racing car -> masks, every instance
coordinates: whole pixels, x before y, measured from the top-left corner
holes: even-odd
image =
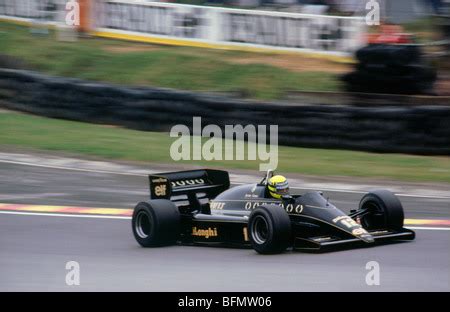
[[[221,245],[251,247],[260,254],[274,254],[283,252],[288,249],[299,250],[326,250],[330,247],[354,245],[372,246],[380,242],[410,240],[415,238],[415,232],[403,227],[404,215],[402,204],[394,194],[386,190],[374,190],[364,195],[359,204],[359,208],[346,214],[335,206],[319,190],[296,195],[286,195],[276,199],[268,195],[267,183],[274,174],[270,169],[259,183],[247,184],[230,187],[229,173],[221,170],[202,169],[149,175],[150,201],[138,203],[134,209],[132,219],[132,231],[137,242],[144,247],[164,246],[173,244],[208,245]]]

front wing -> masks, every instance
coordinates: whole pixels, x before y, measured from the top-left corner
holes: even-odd
[[[393,241],[413,240],[415,237],[415,233],[411,230],[404,228],[400,230],[386,230],[368,231],[374,238],[374,243],[367,243],[356,237],[347,238],[343,238],[335,236],[321,236],[305,238],[301,237],[296,237],[294,240],[293,248],[301,250],[314,250],[319,251],[342,247],[343,248],[352,246],[355,247],[368,247],[376,244],[385,243]]]

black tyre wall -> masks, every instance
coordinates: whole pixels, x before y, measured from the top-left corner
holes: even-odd
[[[132,228],[135,238],[140,245],[144,247],[153,247],[174,244],[179,237],[180,231],[180,215],[177,207],[173,203],[168,200],[152,200],[149,202],[142,202],[137,205],[134,210],[132,220]],[[141,213],[146,213],[151,224],[151,229],[146,238],[140,237],[136,229],[137,216]]]
[[[284,252],[291,242],[291,224],[289,216],[284,209],[279,206],[273,205],[268,205],[266,206],[261,206],[255,209],[251,214],[249,218],[249,224],[248,228],[250,239],[252,246],[258,253],[265,254],[274,254]],[[267,221],[268,229],[268,235],[267,240],[263,243],[259,243],[254,238],[253,232],[255,228],[255,222],[258,218],[262,218]]]
[[[347,84],[346,89],[353,92],[366,92],[381,93],[404,94],[428,94],[433,93],[433,85],[437,77],[436,72],[433,68],[425,65],[420,48],[417,46],[375,44],[362,48],[356,52],[356,57],[359,61],[354,72],[343,76],[342,79]]]
[[[404,213],[402,205],[400,201],[395,194],[389,191],[385,190],[375,190],[363,196],[360,202],[359,209],[365,210],[374,205],[378,206],[384,214],[384,223],[385,228],[390,229],[401,229],[404,224]]]

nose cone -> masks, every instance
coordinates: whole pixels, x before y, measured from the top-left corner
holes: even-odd
[[[374,241],[374,239],[372,235],[367,232],[364,228],[360,227],[357,228],[352,230],[352,234],[356,237],[367,243],[373,243]]]
[[[362,234],[358,236],[360,239],[367,243],[373,243],[375,241],[372,235],[367,233],[368,234]]]

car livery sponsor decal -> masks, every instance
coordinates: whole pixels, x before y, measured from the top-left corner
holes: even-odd
[[[197,227],[192,227],[192,230],[191,235],[194,236],[203,237],[207,239],[211,237],[217,237],[218,235],[217,228],[213,227],[215,228],[208,227],[207,229],[201,229]]]
[[[151,199],[152,198],[168,198],[170,194],[170,188],[168,183],[168,179],[163,177],[151,177],[150,184]]]
[[[337,224],[337,223],[341,223],[344,226],[349,229],[356,227],[360,228],[360,224],[359,224],[354,220],[348,216],[340,216],[333,219],[333,222]]]
[[[286,210],[287,213],[292,214],[300,214],[303,212],[304,206],[300,204],[287,204],[276,202],[261,202],[247,201],[244,206],[245,210],[252,210],[262,205],[277,205],[281,207]]]
[[[249,241],[248,229],[247,227],[243,227],[243,233],[244,241]]]
[[[224,208],[225,204],[224,202],[218,202],[212,201],[210,204],[210,208],[214,210],[222,210]]]
[[[160,196],[166,196],[167,192],[167,186],[164,184],[160,185],[158,185],[154,187],[154,191],[155,195],[159,197]]]
[[[205,184],[205,180],[201,178],[197,178],[199,179],[192,179],[182,180],[172,181],[171,183],[172,187],[176,188],[177,187],[182,187],[200,185]]]
[[[152,183],[166,183],[167,181],[167,179],[165,178],[160,177],[162,178],[154,178],[152,179]]]
[[[352,230],[352,235],[357,236],[365,235],[369,233],[363,228],[357,228]]]
[[[371,236],[362,226],[349,216],[340,216],[333,219],[333,223],[337,224],[340,223],[343,227],[347,228],[352,235],[355,236],[365,239],[365,238],[369,239]]]

